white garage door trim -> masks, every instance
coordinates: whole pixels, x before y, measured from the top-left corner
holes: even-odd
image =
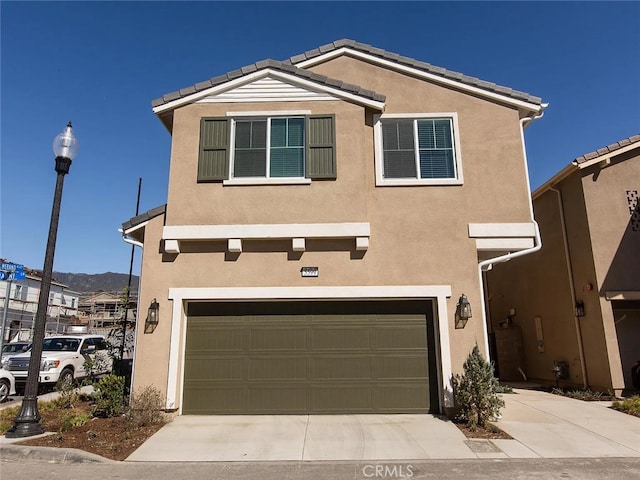
[[[179,404],[178,413],[182,414],[182,406],[186,328],[185,301],[203,300],[222,301],[230,301],[245,300],[249,301],[308,300],[382,300],[389,299],[398,300],[435,299],[437,332],[436,333],[436,346],[438,350],[440,395],[440,409],[453,406],[452,391],[450,380],[452,374],[446,299],[451,297],[451,285],[419,286],[337,286],[315,287],[231,287],[169,288],[168,299],[173,301],[167,387],[166,409],[175,409]]]

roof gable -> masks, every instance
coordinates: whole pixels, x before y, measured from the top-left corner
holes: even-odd
[[[522,108],[537,112],[543,109],[546,105],[542,104],[541,98],[490,82],[485,81],[408,57],[404,56],[349,39],[342,39],[289,58],[286,62],[301,68],[307,68],[340,55],[350,55],[369,62],[422,77],[435,82],[446,84],[496,99],[501,99],[508,103],[513,103]]]
[[[228,73],[165,95],[152,101],[153,112],[161,116],[166,126],[170,129],[172,121],[171,112],[177,107],[201,100],[205,98],[235,89],[265,78],[277,79],[290,85],[294,85],[310,91],[323,92],[336,98],[350,101],[382,110],[384,106],[385,96],[362,87],[308,71],[289,64],[269,59],[246,66]]]

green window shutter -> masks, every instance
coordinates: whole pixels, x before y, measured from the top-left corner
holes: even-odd
[[[315,115],[307,117],[307,134],[306,177],[313,179],[335,179],[337,175],[336,168],[335,135],[335,119],[333,115]]]
[[[229,173],[229,119],[225,118],[202,118],[201,122],[200,139],[200,146],[198,166],[198,182],[216,181],[228,179]]]

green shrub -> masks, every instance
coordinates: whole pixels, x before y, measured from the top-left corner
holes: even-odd
[[[65,416],[65,417],[60,428],[59,433],[63,433],[68,431],[73,428],[81,426],[85,424],[91,417],[89,414],[82,413],[74,415],[72,414]]]
[[[627,398],[622,401],[613,401],[612,406],[613,409],[635,416],[640,417],[640,396],[636,395],[631,397]]]
[[[513,394],[514,392],[512,387],[508,385],[499,383],[496,387],[496,393],[509,394]]]
[[[482,428],[487,428],[488,422],[499,416],[500,410],[505,404],[503,399],[497,395],[498,382],[494,375],[493,366],[484,360],[476,344],[463,365],[463,375],[456,374],[453,378],[454,396],[456,404],[459,408],[458,419],[466,422],[471,430],[475,430],[478,426]]]
[[[131,395],[130,407],[126,413],[129,424],[132,428],[137,428],[155,424],[164,423],[165,419],[164,414],[162,410],[164,401],[162,396],[159,390],[151,386],[148,386]]]
[[[95,391],[93,396],[94,400],[94,405],[92,408],[92,413],[94,416],[107,417],[114,417],[120,415],[124,412],[124,389],[125,381],[124,377],[109,374],[101,378],[94,386]]]
[[[50,402],[52,407],[53,408],[72,409],[79,399],[78,388],[72,383],[66,383],[55,387],[55,389],[59,395],[59,396]]]

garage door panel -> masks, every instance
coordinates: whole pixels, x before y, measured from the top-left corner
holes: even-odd
[[[280,356],[271,356],[267,357],[252,357],[248,359],[249,365],[249,371],[248,380],[262,380],[266,379],[273,380],[297,380],[302,381],[307,379],[308,359],[304,357]]]
[[[244,413],[246,409],[244,399],[245,395],[244,388],[226,388],[222,386],[209,384],[205,385],[190,384],[189,387],[189,395],[184,396],[183,407],[183,411],[193,414],[211,414],[212,411],[223,411],[230,414],[236,413],[237,414]]]
[[[233,327],[222,328],[218,326],[211,326],[198,324],[193,326],[190,324],[187,333],[187,344],[189,344],[191,352],[200,351],[233,351],[240,352],[244,350],[244,344],[246,336],[246,328],[237,326]]]
[[[376,388],[374,392],[374,400],[380,411],[393,411],[400,409],[407,413],[425,413],[424,405],[429,402],[429,394],[428,389],[424,385],[418,386],[394,385]]]
[[[354,413],[367,413],[373,411],[371,387],[364,385],[360,387],[352,385],[345,385],[341,386],[337,385],[324,387],[317,387],[312,390],[312,408],[314,412],[323,413],[335,413],[347,411]]]
[[[203,355],[188,358],[185,363],[185,371],[189,371],[189,378],[194,381],[211,380],[231,380],[243,378],[246,370],[245,362],[244,358]]]
[[[273,328],[261,327],[252,328],[249,333],[249,348],[253,351],[267,350],[272,351],[282,350],[303,351],[307,350],[307,332],[306,328],[297,325],[284,328],[278,326]]]
[[[428,369],[428,365],[423,360],[423,355],[405,355],[401,356],[394,356],[376,357],[374,360],[374,377],[380,379],[390,379],[421,380],[427,378],[429,374]]]
[[[325,356],[320,358],[313,358],[311,361],[311,370],[310,374],[313,379],[372,379],[372,366],[371,368],[372,359],[370,356],[330,357]]]
[[[325,351],[346,350],[350,351],[356,349],[370,350],[371,346],[370,328],[366,326],[351,328],[343,326],[338,326],[332,327],[319,325],[321,326],[312,326],[310,331],[311,339],[310,344],[312,350],[318,352]]]
[[[427,413],[430,408],[430,375],[427,327],[430,302],[414,303],[407,308],[408,302],[293,302],[289,303],[212,304],[206,308],[201,305],[195,310],[199,316],[188,316],[187,325],[183,401],[183,414],[233,414],[376,413]],[[202,315],[209,311],[224,315]]]
[[[308,402],[307,398],[308,392],[304,387],[298,386],[271,384],[254,384],[248,388],[248,393],[246,410],[255,413],[302,413],[306,411]]]
[[[384,326],[377,326],[372,331],[372,340],[374,348],[379,349],[415,349],[424,350],[426,343],[426,335],[424,321],[420,324],[404,322],[400,324],[401,326],[396,325]]]

